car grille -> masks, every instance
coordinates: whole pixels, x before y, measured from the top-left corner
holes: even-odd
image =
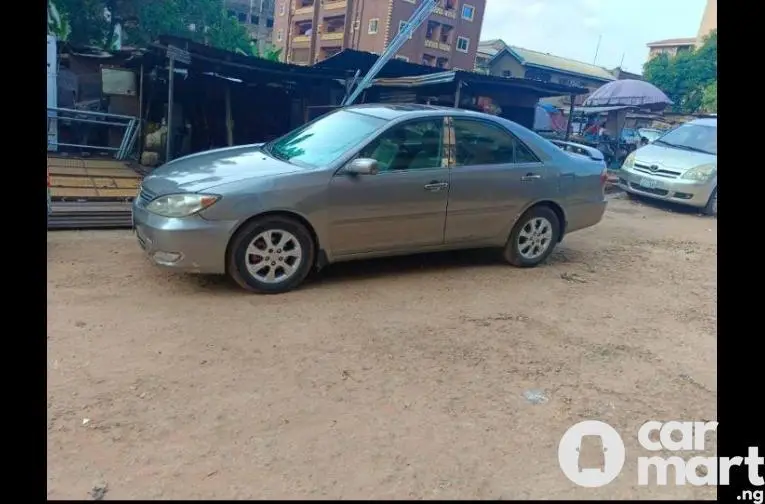
[[[681,173],[669,170],[660,169],[652,170],[650,165],[635,163],[633,167],[634,170],[640,172],[660,177],[666,178],[670,178],[674,179],[679,177]]]
[[[145,206],[157,197],[156,194],[147,189],[142,187],[139,193],[138,198],[138,202],[139,206]]]
[[[669,191],[665,189],[649,188],[643,187],[638,184],[634,183],[630,183],[630,187],[635,190],[648,194],[652,194],[660,196],[666,196]]]

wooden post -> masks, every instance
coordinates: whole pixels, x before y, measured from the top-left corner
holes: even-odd
[[[457,86],[455,94],[454,108],[459,108],[459,105],[461,97],[461,91],[463,83],[460,79],[457,83]]]
[[[166,147],[166,152],[165,163],[172,161],[172,127],[174,92],[174,77],[175,61],[172,55],[169,59],[168,97],[167,115],[166,128],[167,126]]]
[[[142,137],[143,131],[143,104],[144,96],[143,98],[144,90],[144,66],[142,62],[140,66],[138,99],[139,103],[138,122],[138,130],[137,134],[138,148],[138,155],[139,163],[143,152],[144,142]]]
[[[232,118],[231,97],[231,93],[230,84],[227,84],[225,91],[225,108],[227,140],[227,146],[233,146],[233,122]]]
[[[566,142],[569,140],[572,128],[573,116],[574,111],[575,95],[571,94],[570,97],[570,102],[569,115],[567,123],[567,127],[565,137]]]

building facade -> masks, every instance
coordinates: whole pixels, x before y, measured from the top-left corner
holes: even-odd
[[[696,43],[697,47],[702,45],[704,38],[710,34],[713,31],[717,29],[717,0],[707,0],[707,2],[698,33],[697,34],[697,39]]]
[[[687,52],[691,50],[695,47],[697,40],[694,36],[689,38],[680,38],[661,40],[649,43],[647,45],[649,49],[649,59],[653,58],[661,54],[665,54],[671,57],[673,57],[684,52]]]
[[[649,43],[647,45],[649,49],[649,59],[661,54],[666,54],[671,57],[673,57],[681,53],[689,51],[699,47],[704,43],[704,39],[713,31],[717,29],[717,0],[707,0],[705,8],[696,37],[679,38],[662,40]]]
[[[525,78],[583,88],[593,91],[605,84],[618,79],[608,70],[599,66],[549,54],[508,45],[501,40],[482,41],[479,45],[475,62],[475,71],[496,76],[506,77]],[[562,106],[570,103],[569,97],[562,97],[554,103]],[[585,99],[585,95],[576,96],[575,104],[579,105]]]
[[[274,24],[274,18],[275,4],[274,0],[224,0],[224,5],[229,15],[235,17],[244,25],[248,32],[252,41],[255,43],[260,51],[264,51],[271,43]]]
[[[274,45],[281,49],[288,62],[299,64],[312,64],[330,57],[346,48],[381,54],[417,8],[417,0],[276,0],[276,9],[273,38]],[[398,52],[396,57],[410,62],[448,69],[472,69],[475,58],[485,7],[486,0],[439,0],[439,5],[424,23],[415,31]]]

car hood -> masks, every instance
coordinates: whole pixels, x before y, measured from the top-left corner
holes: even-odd
[[[650,144],[640,148],[635,151],[635,163],[649,166],[656,165],[662,168],[681,173],[700,165],[708,164],[717,162],[717,156],[715,155],[690,151],[669,147],[659,144]]]
[[[267,156],[260,148],[263,144],[253,144],[212,150],[194,154],[174,160],[156,169],[143,180],[142,186],[157,195],[204,191],[216,186],[248,179],[275,176],[300,170],[300,168]]]

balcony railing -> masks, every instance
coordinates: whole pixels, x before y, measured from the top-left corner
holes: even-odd
[[[310,36],[306,35],[305,35],[294,36],[293,41],[295,43],[306,43],[310,42]]]
[[[450,9],[448,10],[443,8],[439,6],[433,9],[433,13],[439,15],[453,19],[456,19],[456,10]]]
[[[441,43],[437,41],[426,39],[424,42],[425,47],[444,51],[449,52],[451,51],[451,47],[449,44]]]
[[[346,9],[347,5],[347,0],[343,0],[341,1],[325,1],[323,5],[324,10],[333,10]]]
[[[331,33],[325,33],[321,35],[321,40],[324,41],[332,41],[341,40],[345,37],[343,32],[333,32]]]
[[[312,6],[303,7],[295,9],[294,14],[297,15],[308,14],[312,14],[314,10],[314,6],[310,5]]]

